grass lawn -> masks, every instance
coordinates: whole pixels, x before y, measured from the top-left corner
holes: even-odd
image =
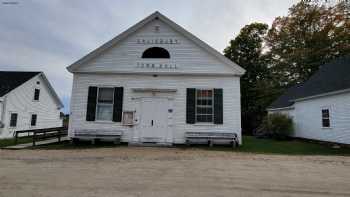
[[[188,147],[184,145],[175,146],[182,149],[194,148],[205,149],[211,151],[222,151],[245,152],[249,153],[270,154],[297,155],[345,155],[350,156],[350,148],[343,147],[341,148],[332,148],[332,146],[315,142],[311,142],[306,140],[295,139],[287,141],[279,141],[271,139],[258,139],[252,136],[243,136],[243,145],[233,150],[230,146],[215,146],[211,148],[207,146],[201,145],[195,145]],[[50,145],[42,145],[34,147],[34,149],[76,149],[99,148],[125,146],[125,144],[119,145],[115,145],[110,142],[100,142],[94,145],[89,142],[80,142],[78,146],[66,141],[65,142],[49,144]],[[12,139],[7,139],[5,140],[0,140],[0,147],[2,147],[15,144]],[[29,142],[32,140],[29,138],[23,138],[20,142],[24,143]]]
[[[0,148],[4,148],[3,147],[15,145],[15,142],[13,138],[8,138],[10,139],[0,139]],[[17,144],[26,143],[32,142],[32,138],[31,137],[27,138],[29,137],[25,138],[20,138],[19,137],[18,142]]]
[[[325,144],[321,144],[316,142],[310,142],[306,140],[295,139],[288,141],[279,141],[271,139],[258,139],[252,136],[243,136],[243,146],[238,147],[237,151],[242,152],[258,153],[275,154],[298,155],[350,155],[350,148],[344,148],[346,147],[338,148],[333,148],[329,145]]]

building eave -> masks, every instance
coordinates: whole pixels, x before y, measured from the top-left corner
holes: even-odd
[[[185,72],[143,72],[123,71],[97,71],[93,72],[89,71],[75,71],[74,74],[111,74],[130,75],[150,75],[169,76],[225,76],[240,77],[241,75],[230,73],[205,73]]]
[[[294,109],[294,106],[290,106],[286,107],[274,108],[268,108],[265,110],[270,111],[277,111],[286,110],[290,110]]]
[[[49,90],[53,96],[58,106],[58,109],[60,109],[64,107],[63,103],[62,102],[52,86],[47,78],[43,72],[42,71],[39,75],[41,76],[47,85],[49,89]]]
[[[350,92],[350,89],[343,89],[345,90],[341,90],[329,92],[321,94],[305,97],[292,100],[290,101],[295,102],[297,102],[306,100],[310,100],[311,99],[323,97],[336,95],[344,93]]]
[[[157,11],[152,14],[139,22],[125,31],[120,34],[104,44],[91,52],[82,58],[67,67],[67,70],[72,73],[76,71],[78,67],[87,62],[91,60],[112,47],[129,36],[130,35],[138,30],[151,21],[155,19],[160,19],[174,29],[189,39],[222,62],[227,65],[232,67],[236,72],[236,76],[240,76],[244,75],[246,71],[236,63],[230,60],[213,48],[186,30]]]

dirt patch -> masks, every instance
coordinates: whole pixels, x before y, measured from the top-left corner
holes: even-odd
[[[350,157],[258,155],[253,154],[217,151],[209,151],[197,149],[160,148],[138,147],[120,147],[118,148],[84,149],[74,150],[0,150],[0,197],[17,196],[127,196],[270,196],[350,196]]]

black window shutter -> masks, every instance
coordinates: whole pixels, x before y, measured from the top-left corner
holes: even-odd
[[[115,87],[114,92],[114,97],[113,114],[113,121],[116,122],[120,122],[122,121],[123,103],[123,87]]]
[[[196,89],[192,88],[187,88],[186,103],[186,123],[189,124],[194,124],[195,122],[195,105],[196,99],[195,97]]]
[[[89,87],[88,94],[87,108],[86,115],[86,121],[95,121],[96,108],[97,92],[97,87]]]
[[[223,90],[221,89],[214,89],[214,124],[223,124]]]

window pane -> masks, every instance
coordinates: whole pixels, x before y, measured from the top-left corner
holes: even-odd
[[[212,90],[197,90],[197,97],[212,97]]]
[[[106,121],[112,120],[113,110],[113,106],[111,105],[102,104],[98,104],[97,107],[97,120],[108,120]]]
[[[98,102],[107,103],[113,103],[113,95],[114,91],[113,88],[99,88],[98,98]]]
[[[322,112],[322,117],[325,118],[329,118],[329,110],[327,109],[323,109]]]
[[[211,90],[197,90],[196,95],[197,100],[196,103],[196,115],[197,113],[196,120],[198,122],[212,122],[213,120],[213,100],[212,95],[213,97],[213,91]]]
[[[40,89],[35,89],[34,96],[34,100],[37,101],[39,100],[40,94]]]
[[[330,127],[330,120],[328,119],[322,119],[322,126],[325,127]]]
[[[197,105],[204,105],[205,101],[200,99],[197,100]]]
[[[31,126],[36,126],[37,116],[36,114],[32,114],[31,119]]]
[[[18,117],[17,113],[12,113],[10,119],[10,127],[16,127],[17,123],[17,117]]]
[[[212,115],[197,115],[197,122],[212,122],[213,120],[212,119]]]
[[[197,114],[207,114],[211,115],[212,113],[212,108],[210,107],[211,108],[205,107],[197,107]]]

